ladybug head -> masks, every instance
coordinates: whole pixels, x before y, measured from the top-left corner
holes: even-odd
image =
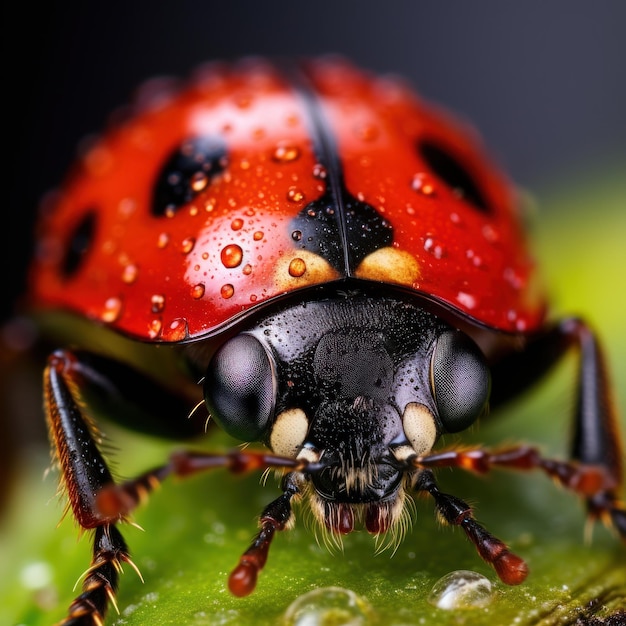
[[[482,354],[470,338],[417,307],[389,299],[352,298],[348,301],[337,299],[292,306],[225,342],[211,359],[204,382],[205,400],[212,417],[230,434],[244,441],[264,441],[275,453],[307,460],[311,466],[303,472],[315,516],[334,533],[346,534],[358,523],[376,535],[394,526],[402,514],[406,487],[415,478],[415,470],[407,459],[429,453],[442,433],[460,431],[471,425],[487,406],[491,378]]]

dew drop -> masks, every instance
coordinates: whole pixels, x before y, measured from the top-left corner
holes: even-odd
[[[488,606],[493,601],[493,592],[491,582],[484,576],[476,572],[465,570],[458,570],[448,574],[437,581],[433,587],[428,597],[428,602],[438,608],[447,610],[481,608]]]
[[[243,255],[243,251],[241,247],[236,244],[229,244],[222,249],[220,256],[221,261],[223,265],[227,268],[234,268],[240,265],[242,261]]]
[[[189,182],[190,187],[193,192],[198,193],[202,191],[208,186],[209,178],[206,173],[202,171],[199,171],[194,173]]]
[[[186,338],[188,333],[188,326],[186,318],[176,318],[170,323],[168,327],[163,330],[163,337],[168,341],[180,341]]]
[[[231,223],[231,228],[234,232],[239,230],[243,227],[244,223],[243,219],[239,218],[235,218]]]
[[[203,283],[199,283],[195,285],[194,285],[191,291],[192,298],[196,299],[200,299],[204,296],[205,290],[205,286]]]
[[[162,323],[160,319],[156,318],[149,323],[148,330],[148,334],[151,339],[158,337],[161,332],[162,328]]]
[[[225,299],[227,299],[231,298],[234,294],[234,286],[231,284],[226,284],[221,287],[220,292],[221,296]]]
[[[265,234],[261,231],[257,231],[253,233],[253,238],[255,241],[259,241],[263,239],[264,235]]]
[[[123,268],[122,275],[122,281],[127,284],[133,284],[137,278],[138,274],[138,269],[137,265],[133,264],[128,264]]]
[[[292,230],[291,236],[292,240],[296,241],[296,242],[301,240],[302,238],[302,232],[299,230],[294,230],[293,232]]]
[[[251,294],[249,298],[250,300],[250,302],[256,302],[258,298],[256,294]]]
[[[459,303],[468,309],[474,309],[477,305],[477,299],[469,293],[463,292],[458,292],[456,298]]]
[[[116,321],[120,318],[123,304],[121,298],[117,297],[112,297],[107,299],[104,305],[104,309],[101,315],[101,320],[106,323],[112,323]]]
[[[518,318],[516,321],[515,326],[517,331],[522,332],[526,332],[528,329],[528,322],[526,319],[522,318]]]
[[[284,143],[280,143],[273,152],[272,156],[273,160],[280,163],[284,163],[293,161],[298,159],[300,155],[300,150],[297,146]]]
[[[437,243],[433,236],[427,236],[424,242],[424,250],[432,254],[435,258],[439,259],[443,258],[446,254],[446,250],[441,244]]]
[[[428,196],[435,196],[435,187],[428,174],[424,173],[418,173],[413,176],[411,183],[411,188],[415,191],[423,195]]]
[[[327,170],[322,164],[316,163],[313,168],[313,176],[318,179],[325,179],[327,176]]]
[[[182,253],[186,254],[190,253],[193,249],[195,245],[195,238],[191,237],[188,237],[183,240],[181,247]]]
[[[484,268],[485,264],[481,256],[479,256],[473,249],[467,249],[466,252],[466,257],[473,266],[479,268]]]
[[[288,200],[292,202],[299,202],[305,199],[305,194],[301,190],[293,186],[289,188],[287,195]]]
[[[151,312],[155,314],[160,313],[164,310],[165,306],[165,296],[162,294],[154,294],[151,298]]]
[[[283,622],[285,626],[328,626],[332,625],[353,626],[364,626],[371,623],[373,618],[373,612],[367,601],[350,590],[339,587],[326,587],[312,590],[296,598],[289,606],[285,612]]]
[[[157,239],[157,247],[161,249],[165,248],[168,244],[170,238],[168,234],[163,232],[164,233],[160,233]]]
[[[306,264],[304,260],[300,258],[293,258],[289,264],[288,270],[289,274],[293,277],[301,277],[306,271]]]
[[[252,271],[252,266],[249,264],[247,264],[243,267],[242,272],[245,275],[250,275]]]

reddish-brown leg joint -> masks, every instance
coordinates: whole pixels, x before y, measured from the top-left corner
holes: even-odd
[[[267,506],[260,518],[261,528],[250,546],[240,558],[239,563],[230,574],[228,583],[230,591],[235,595],[240,597],[248,595],[254,590],[259,573],[266,563],[270,546],[276,531],[285,528],[291,516],[291,500],[299,491],[295,475],[291,473],[286,475],[283,481],[283,494]]]
[[[418,477],[414,488],[418,491],[426,491],[434,498],[438,513],[444,522],[461,527],[476,548],[481,558],[493,567],[501,580],[505,583],[511,585],[517,585],[524,581],[528,573],[528,568],[525,562],[519,557],[511,552],[503,542],[492,535],[475,520],[468,504],[456,497],[439,491],[431,471],[423,470]]]
[[[578,461],[562,461],[543,458],[536,448],[525,446],[520,446],[493,452],[484,449],[462,450],[448,450],[413,459],[414,467],[425,468],[456,467],[479,473],[485,473],[496,467],[524,470],[540,469],[562,486],[587,499],[589,513],[592,519],[601,518],[614,527],[622,538],[626,540],[626,511],[615,495],[619,484],[613,473],[605,466],[585,464]]]

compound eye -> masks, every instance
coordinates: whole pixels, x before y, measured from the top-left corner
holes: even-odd
[[[490,372],[482,353],[473,341],[460,331],[446,331],[438,339],[433,354],[431,366],[431,382],[439,417],[445,430],[449,432],[458,432],[467,428],[486,410],[489,398],[491,382]]]
[[[275,381],[274,368],[269,355],[261,343],[251,335],[241,334],[227,341],[215,354],[209,364],[204,383],[204,398],[211,416],[229,435],[244,441],[258,441],[266,429],[274,410],[275,394]]]

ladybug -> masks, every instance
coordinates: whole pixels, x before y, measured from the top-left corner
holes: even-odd
[[[229,590],[238,597],[253,592],[275,534],[293,524],[292,502],[303,499],[324,531],[337,538],[361,527],[377,537],[405,523],[408,499],[420,492],[431,496],[440,520],[460,528],[505,584],[518,585],[528,576],[526,562],[477,522],[468,503],[437,488],[436,468],[455,467],[482,473],[498,467],[541,470],[585,501],[590,519],[600,519],[626,539],[626,509],[618,499],[622,478],[622,453],[605,360],[595,334],[581,318],[549,319],[547,301],[529,249],[512,185],[487,156],[473,129],[420,98],[398,77],[370,75],[342,59],[325,57],[286,64],[256,58],[201,67],[184,84],[154,80],[139,90],[134,104],[114,115],[110,128],[83,151],[62,186],[43,202],[29,284],[29,306],[44,328],[63,323],[74,332],[67,347],[51,352],[44,373],[44,407],[54,456],[73,516],[82,529],[93,530],[93,559],[63,624],[102,624],[109,604],[114,602],[121,564],[133,562],[119,528],[145,496],[169,475],[183,476],[220,468],[236,472],[275,469],[282,475],[281,494],[260,514],[258,533],[229,576]],[[526,444],[500,449],[437,447],[442,435],[464,431],[493,408],[524,391],[574,346],[580,355],[571,459],[553,461]],[[237,439],[266,446],[213,454],[189,450],[174,453],[166,463],[126,482],[116,482],[103,455],[95,411],[136,429],[173,438],[205,433],[207,420]]]

